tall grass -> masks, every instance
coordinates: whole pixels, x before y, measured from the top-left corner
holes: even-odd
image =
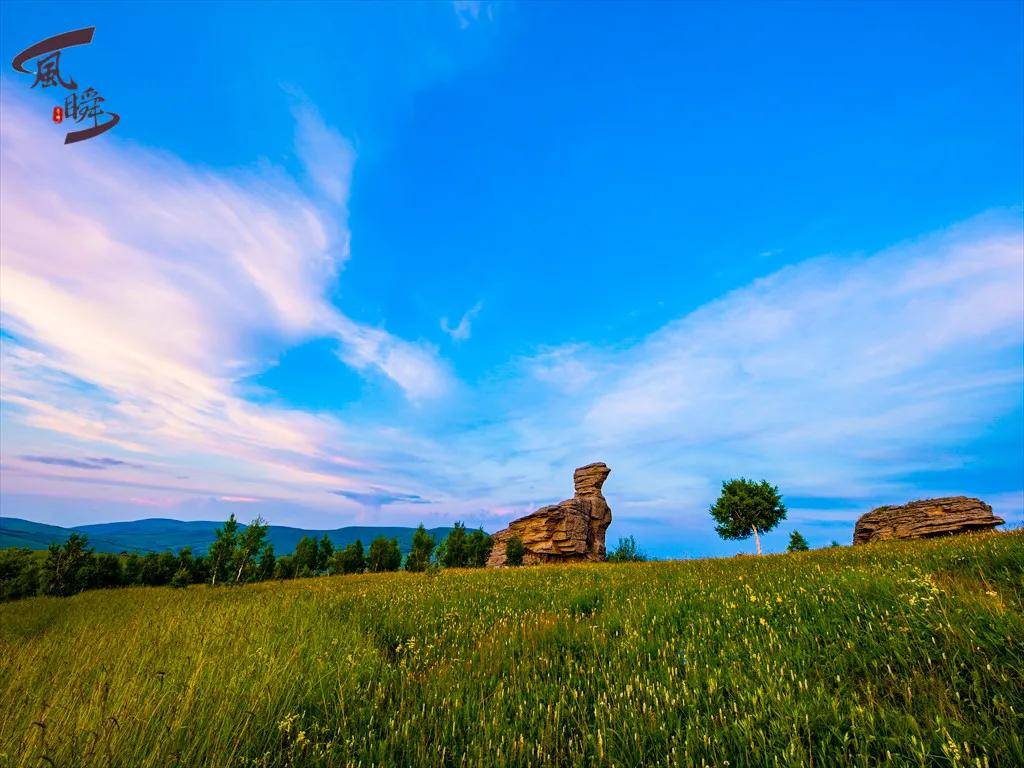
[[[1024,766],[1024,535],[1015,532],[754,558],[675,562],[332,577],[229,588],[132,588],[0,605],[0,765],[9,766],[561,766]]]

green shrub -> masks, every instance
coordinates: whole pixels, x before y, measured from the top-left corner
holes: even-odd
[[[510,566],[522,566],[525,552],[525,547],[521,539],[517,536],[512,536],[507,539],[505,544],[506,564]]]
[[[192,583],[192,574],[185,568],[179,568],[170,581],[170,586],[174,588],[184,588]]]
[[[791,534],[787,550],[789,552],[798,552],[807,551],[810,549],[809,544],[804,536],[797,531],[795,529]]]
[[[641,562],[646,561],[647,557],[638,547],[633,536],[624,538],[620,538],[616,547],[607,557],[608,562]]]
[[[4,601],[33,596],[39,592],[42,560],[39,554],[26,548],[13,548],[0,550],[0,600]]]
[[[294,557],[287,555],[276,558],[274,569],[274,578],[279,579],[293,579],[296,575],[296,569]]]

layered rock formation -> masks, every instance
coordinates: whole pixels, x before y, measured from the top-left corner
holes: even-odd
[[[524,564],[560,562],[599,561],[605,559],[605,533],[611,521],[611,511],[600,490],[611,471],[604,463],[599,462],[577,468],[574,473],[575,494],[573,498],[540,509],[511,523],[509,527],[492,535],[494,544],[487,566],[500,566],[506,564],[505,543],[512,536],[518,536],[525,547]]]
[[[1006,522],[993,514],[990,506],[979,499],[960,496],[914,501],[904,505],[879,507],[859,518],[855,526],[853,545],[891,539],[912,539],[951,535],[991,529]]]

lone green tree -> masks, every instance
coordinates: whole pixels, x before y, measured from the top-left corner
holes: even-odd
[[[525,547],[521,539],[517,536],[512,536],[507,539],[505,546],[506,564],[510,566],[522,566],[525,552]]]
[[[742,478],[723,482],[721,495],[709,511],[716,522],[715,530],[723,539],[736,540],[748,539],[752,534],[755,538],[757,554],[761,554],[760,534],[769,531],[786,517],[786,510],[777,487],[773,486],[764,480],[758,483]]]
[[[429,534],[421,523],[413,534],[411,550],[406,561],[406,571],[419,572],[425,571],[430,562],[431,555],[434,549],[435,543],[433,536]]]
[[[809,550],[809,544],[804,536],[798,531],[794,530],[791,534],[787,550],[789,552],[800,552]]]

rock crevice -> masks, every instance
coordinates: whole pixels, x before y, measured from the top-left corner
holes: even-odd
[[[927,538],[987,530],[1003,524],[1004,520],[992,514],[992,507],[979,499],[959,496],[914,501],[904,505],[883,506],[875,509],[859,518],[855,526],[853,545],[883,540]]]
[[[600,490],[611,471],[605,463],[597,462],[576,469],[574,473],[575,494],[573,498],[540,509],[509,524],[507,528],[492,535],[494,544],[487,566],[505,566],[505,544],[510,537],[517,536],[525,544],[524,564],[564,562],[599,561],[605,559],[605,533],[611,521],[611,510]]]

